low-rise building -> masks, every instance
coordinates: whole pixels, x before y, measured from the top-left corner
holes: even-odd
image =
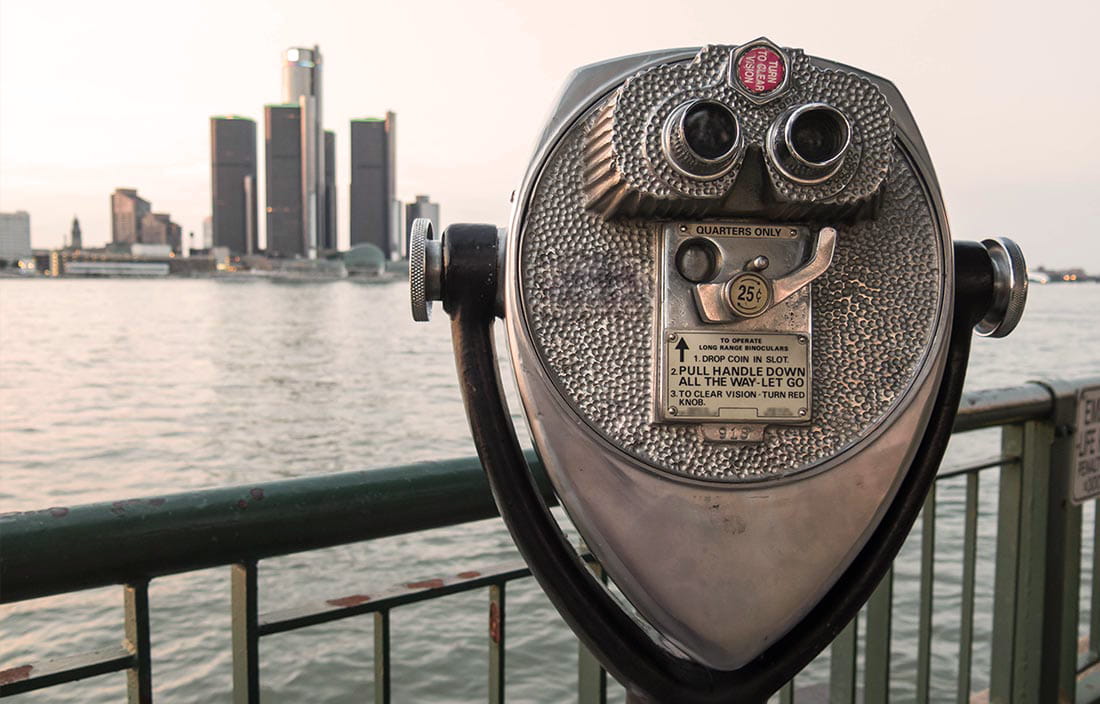
[[[31,259],[33,255],[30,240],[30,215],[24,211],[17,211],[13,213],[0,213],[0,258],[3,262],[3,266],[17,266],[19,261]]]

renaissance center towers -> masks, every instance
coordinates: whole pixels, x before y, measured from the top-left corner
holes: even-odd
[[[351,118],[344,156],[340,156],[335,131],[324,129],[322,58],[319,46],[290,48],[281,53],[282,101],[265,104],[261,128],[249,118],[231,114],[211,117],[211,226],[209,248],[225,248],[235,259],[232,266],[245,268],[270,267],[272,261],[305,259],[335,261],[342,258],[339,245],[337,165],[349,175],[346,248],[358,248],[387,262],[401,260],[407,252],[408,228],[416,217],[428,216],[439,229],[438,209],[431,210],[428,196],[421,196],[409,211],[396,196],[396,113],[387,110],[384,117]],[[262,155],[257,152],[257,137],[262,128]]]
[[[266,185],[268,249],[283,256],[302,256],[315,259],[318,252],[336,249],[335,209],[336,199],[333,165],[325,163],[335,157],[335,134],[324,132],[322,115],[322,59],[319,47],[291,48],[285,52],[283,67],[283,103],[265,106]]]

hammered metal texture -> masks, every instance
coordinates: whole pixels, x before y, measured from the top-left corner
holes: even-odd
[[[589,206],[604,217],[631,213],[634,205],[639,213],[698,212],[730,191],[738,175],[738,169],[715,181],[698,181],[676,171],[663,152],[661,141],[662,126],[676,107],[690,99],[707,98],[725,102],[737,115],[746,144],[763,149],[768,128],[787,107],[813,102],[827,102],[845,114],[852,125],[851,149],[838,173],[819,184],[801,184],[790,180],[767,162],[767,171],[776,198],[783,202],[814,202],[843,205],[862,201],[874,195],[886,177],[891,158],[892,127],[888,102],[872,82],[854,73],[818,67],[800,50],[786,49],[790,81],[782,96],[759,105],[733,87],[729,80],[729,60],[736,46],[707,46],[693,61],[659,65],[628,78],[609,103],[589,141],[587,187]]]
[[[519,239],[522,311],[543,365],[565,399],[590,426],[618,447],[658,469],[701,479],[731,482],[774,478],[806,469],[864,437],[884,417],[917,375],[936,328],[944,261],[931,207],[907,159],[894,148],[880,211],[876,220],[840,228],[833,266],[813,286],[813,391],[811,423],[803,427],[769,427],[764,442],[747,444],[702,443],[695,425],[652,423],[655,310],[659,299],[655,272],[658,223],[601,220],[584,206],[584,137],[600,108],[571,129],[547,159],[526,213]]]

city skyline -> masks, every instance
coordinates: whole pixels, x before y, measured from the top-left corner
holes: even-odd
[[[335,173],[337,154],[335,132],[323,128],[323,60],[319,45],[312,48],[292,47],[285,51],[283,67],[283,102],[264,105],[265,220],[267,225],[265,241],[260,242],[257,225],[257,135],[255,120],[238,115],[210,117],[211,171],[211,216],[204,220],[204,244],[209,219],[211,244],[237,254],[263,253],[282,258],[304,257],[312,260],[321,254],[338,250],[338,185]],[[406,250],[402,233],[405,214],[402,202],[395,198],[396,138],[396,115],[391,111],[383,118],[359,118],[351,120],[350,152],[351,174],[348,200],[350,247],[368,243],[377,247],[386,260],[400,259]],[[437,227],[439,209],[424,196],[416,196],[421,209],[433,207]]]
[[[1100,108],[1100,93],[1086,80],[1090,29],[1100,21],[1100,10],[1084,2],[1053,2],[1042,13],[1026,12],[1024,3],[931,3],[911,15],[902,29],[872,1],[833,5],[793,2],[778,16],[745,18],[737,7],[710,1],[696,3],[672,25],[657,20],[668,12],[664,4],[635,2],[628,18],[620,7],[565,2],[553,7],[513,7],[482,1],[462,5],[351,7],[332,2],[307,9],[289,2],[149,7],[128,2],[93,8],[73,3],[54,17],[14,0],[0,2],[0,211],[30,211],[35,247],[61,246],[74,213],[80,218],[88,247],[110,241],[110,220],[102,199],[121,183],[151,194],[189,232],[200,234],[211,200],[208,118],[228,112],[262,120],[259,108],[277,94],[279,75],[272,67],[288,46],[321,44],[326,54],[325,121],[335,132],[337,151],[347,153],[350,118],[394,111],[402,115],[402,141],[396,193],[404,201],[421,192],[447,204],[449,220],[506,223],[509,194],[523,176],[530,148],[567,73],[583,64],[633,52],[714,42],[742,42],[764,33],[777,42],[859,65],[891,78],[907,97],[934,159],[956,239],[1014,236],[1036,266],[1100,268],[1099,210],[1091,164],[1100,154],[1100,136],[1081,128],[1070,141],[1053,137],[1054,129]],[[223,46],[218,52],[164,51],[157,33],[138,31],[149,21],[171,26],[176,46]],[[131,83],[158,86],[155,92],[118,93],[104,65],[126,66]],[[337,158],[336,178],[343,196],[350,181],[350,160]],[[1058,56],[1043,59],[1038,37],[1057,37]],[[340,208],[338,244],[348,245],[347,208]],[[465,49],[459,61],[452,52],[459,36]],[[402,28],[417,27],[417,39],[411,43]],[[119,21],[103,22],[104,10]]]

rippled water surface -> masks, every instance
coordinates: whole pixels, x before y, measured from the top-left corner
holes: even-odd
[[[277,284],[259,280],[0,280],[0,513],[473,455],[455,377],[447,323],[415,325],[409,319],[405,284]],[[496,520],[264,561],[260,573],[261,611],[507,562],[517,558],[507,533]],[[229,702],[230,662],[227,567],[155,580],[151,588],[155,690],[161,702]],[[486,594],[482,590],[398,609],[392,615],[394,702],[473,702],[487,698]],[[1008,340],[976,340],[968,389],[1013,385],[1042,376],[1076,377],[1100,374],[1100,285],[1033,287],[1027,318]],[[264,702],[349,702],[369,699],[372,675],[372,619],[356,618],[261,640]],[[0,608],[0,668],[116,644],[122,634],[120,588],[110,588],[24,602]],[[508,693],[511,702],[575,701],[576,642],[531,579],[508,585]],[[938,485],[934,701],[953,693],[957,648],[963,481]],[[898,561],[892,654],[897,697],[912,698],[917,618],[915,606],[920,544],[914,535]],[[988,639],[996,502],[996,475],[982,482],[977,637]],[[112,702],[124,697],[125,678],[117,673],[25,696],[14,701]],[[948,462],[989,455],[997,448],[997,433],[981,432],[956,439]],[[975,689],[987,686],[988,645],[975,648]],[[799,682],[825,682],[828,662],[817,662]]]

